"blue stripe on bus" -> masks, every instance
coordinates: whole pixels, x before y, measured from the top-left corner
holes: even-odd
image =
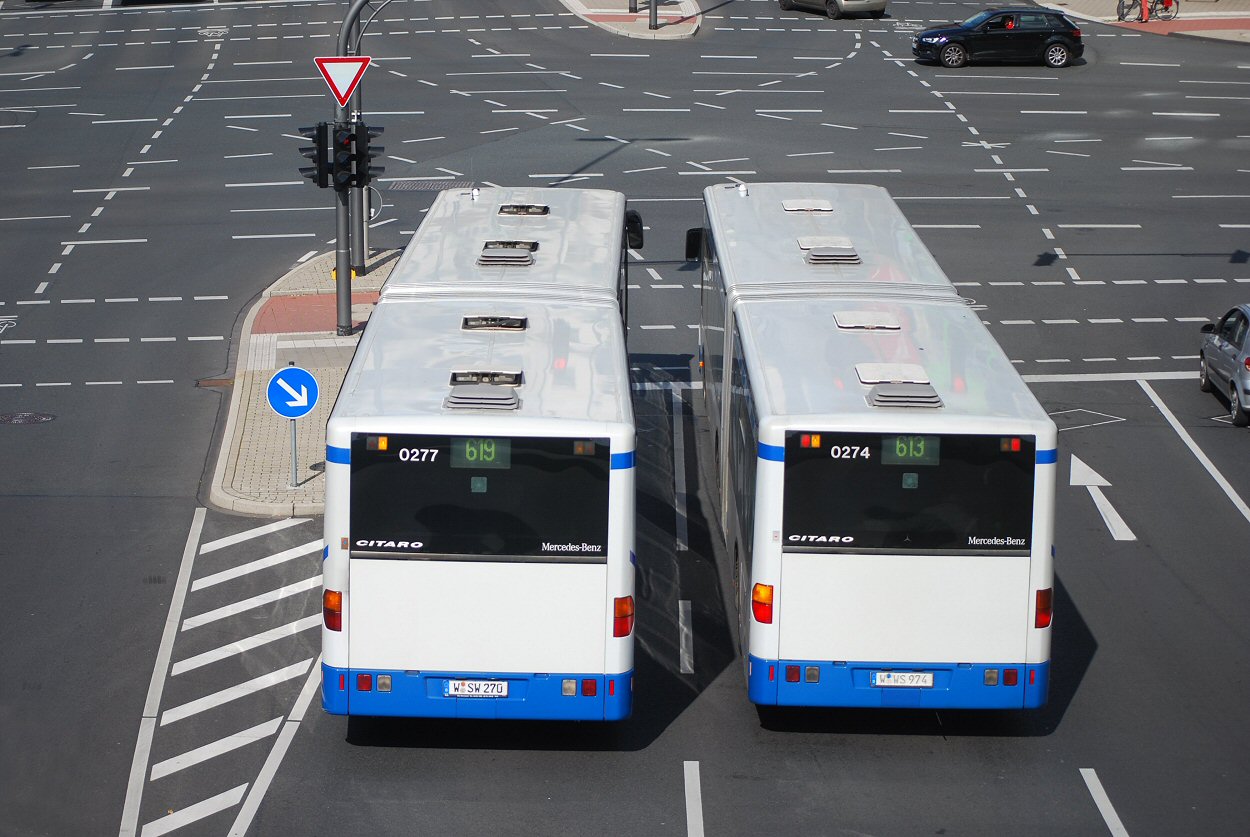
[[[1036,451],[1036,464],[1056,464],[1058,455],[1057,449],[1048,449],[1044,450],[1040,449]]]
[[[341,464],[350,464],[350,448],[341,448],[327,445],[326,452],[326,461],[330,463]]]
[[[345,715],[550,720],[624,720],[632,713],[633,670],[618,674],[580,673],[527,674],[488,672],[417,672],[400,670],[339,668],[322,663],[322,700],[324,709],[328,714]],[[448,679],[507,680],[509,695],[505,698],[463,698],[443,696]],[[391,692],[381,692],[376,689],[379,674],[391,676]],[[562,692],[563,680],[574,680],[578,694],[565,696]],[[361,691],[358,675],[369,675],[370,691]],[[593,681],[595,696],[581,694]]]
[[[775,446],[760,442],[758,445],[758,457],[767,460],[780,462],[784,462],[784,454],[785,450],[783,446]]]
[[[611,454],[610,465],[612,470],[633,468],[635,464],[635,451]]]
[[[842,663],[802,660],[768,660],[751,655],[747,697],[756,704],[802,706],[887,708],[1027,709],[1043,706],[1047,699],[1050,661],[1038,664],[1008,663],[979,664],[882,662],[857,661]],[[879,687],[871,685],[871,673],[883,670],[930,672],[934,674],[934,686],[930,688]],[[1002,669],[1015,669],[1019,672],[1017,686],[985,685],[986,668],[998,670],[1001,679]],[[785,675],[787,666],[798,667],[799,682],[789,682]],[[817,669],[817,682],[807,682],[808,669]]]

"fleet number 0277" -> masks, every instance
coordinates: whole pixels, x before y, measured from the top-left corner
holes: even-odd
[[[434,461],[439,452],[439,449],[433,448],[401,448],[398,452],[399,459],[403,462],[419,462]]]

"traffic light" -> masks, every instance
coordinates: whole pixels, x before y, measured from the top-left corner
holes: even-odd
[[[328,122],[321,122],[314,126],[299,128],[301,135],[312,141],[315,145],[299,148],[300,153],[312,161],[313,166],[299,167],[300,174],[309,179],[320,188],[327,188],[330,184],[331,169],[329,155],[330,132]]]
[[[370,127],[361,122],[356,122],[356,153],[357,167],[355,184],[361,186],[367,186],[375,176],[380,174],[384,171],[383,167],[373,165],[373,156],[384,154],[385,148],[381,146],[372,145],[372,141],[382,134],[384,129],[380,127]]]
[[[356,133],[354,132],[352,123],[335,123],[333,130],[331,158],[331,178],[333,187],[337,190],[344,190],[356,185],[357,162],[355,148]]]

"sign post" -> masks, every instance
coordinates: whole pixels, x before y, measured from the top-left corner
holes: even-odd
[[[290,488],[298,488],[296,420],[312,411],[318,400],[319,388],[315,378],[303,368],[296,367],[292,361],[291,365],[274,373],[269,382],[266,393],[269,406],[279,416],[290,419],[291,447],[291,467]]]

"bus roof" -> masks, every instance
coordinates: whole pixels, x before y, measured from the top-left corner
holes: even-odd
[[[372,314],[345,377],[343,386],[330,418],[330,426],[346,420],[351,428],[389,424],[393,432],[415,432],[417,424],[430,432],[455,432],[454,428],[480,421],[482,416],[511,428],[512,435],[552,435],[534,431],[535,424],[553,420],[632,424],[631,393],[619,312],[615,303],[574,303],[545,298],[536,300],[502,299],[496,295],[478,295],[452,299],[382,298]],[[453,373],[487,373],[503,376],[519,375],[519,385],[466,383],[452,386]],[[472,392],[503,400],[490,409],[456,406],[448,398]],[[506,402],[515,393],[514,405]]]
[[[867,429],[902,422],[949,428],[951,432],[977,432],[978,421],[985,425],[1010,421],[1051,423],[1049,417],[975,312],[960,300],[920,302],[841,297],[775,300],[746,300],[737,309],[737,323],[748,368],[752,371],[751,388],[760,422],[769,417],[810,418]],[[931,406],[933,393],[940,401],[940,407]]]
[[[953,286],[885,189],[872,185],[824,183],[752,183],[712,185],[704,191],[708,227],[715,242],[727,294],[732,298],[792,292],[831,294],[866,292],[924,297],[954,295]]]
[[[530,294],[556,290],[565,295],[616,299],[624,228],[625,196],[613,191],[546,188],[478,188],[441,191],[382,288],[382,296],[442,293],[495,287]],[[465,246],[448,247],[447,241],[463,242]]]

